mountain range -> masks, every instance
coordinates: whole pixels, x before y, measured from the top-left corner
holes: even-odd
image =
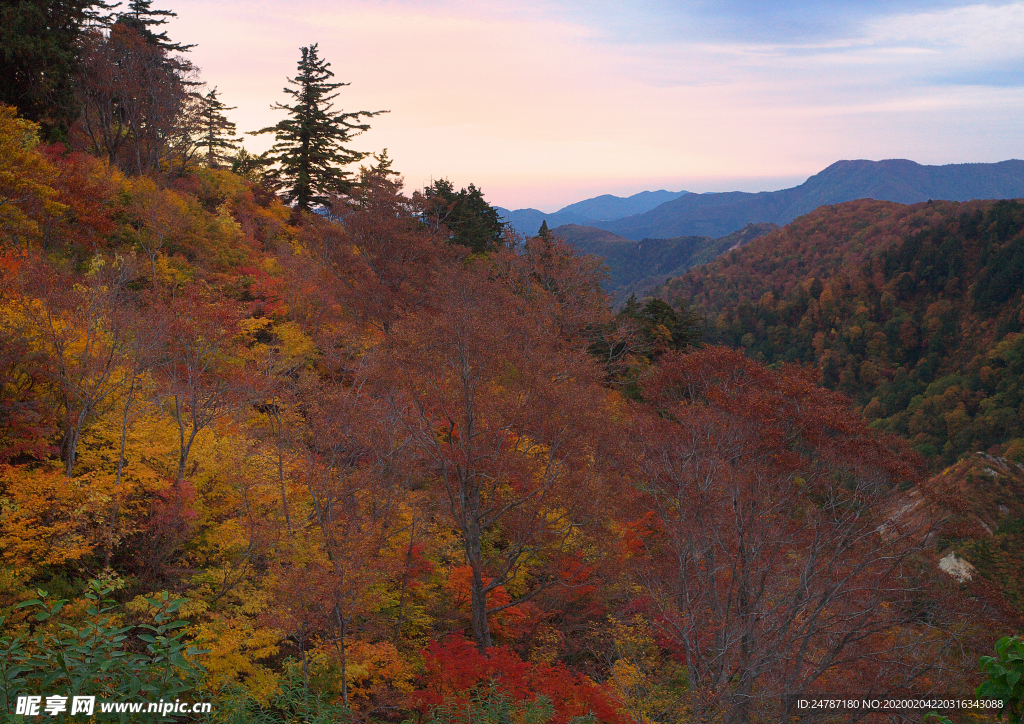
[[[542,223],[546,221],[549,228],[569,224],[584,226],[592,226],[597,223],[609,221],[644,213],[666,202],[689,193],[685,191],[674,192],[663,190],[641,192],[628,197],[622,197],[606,194],[571,204],[553,213],[547,213],[532,208],[520,209],[512,211],[501,207],[495,207],[505,222],[509,224],[520,233],[531,236],[536,234]]]
[[[759,192],[692,193],[659,191],[642,193],[626,198],[605,195],[573,204],[549,215],[531,208],[514,211],[498,210],[521,233],[534,234],[544,220],[551,229],[566,224],[594,227],[637,241],[647,238],[669,239],[690,236],[722,237],[753,223],[773,223],[781,226],[819,207],[864,198],[910,204],[930,200],[1008,199],[1024,197],[1024,160],[1010,160],[997,163],[979,163],[930,166],[903,159],[878,161],[856,160],[838,161],[798,186],[777,191]]]
[[[1024,197],[1024,160],[1011,160],[998,163],[925,166],[906,159],[875,161],[860,160],[836,162],[797,187],[770,192],[750,193],[741,192],[690,194],[671,200],[643,213],[610,221],[601,221],[591,225],[631,239],[675,237],[685,235],[723,236],[750,223],[767,222],[783,225],[824,205],[831,205],[864,198],[910,204],[931,200],[965,201],[975,199],[1003,199]]]

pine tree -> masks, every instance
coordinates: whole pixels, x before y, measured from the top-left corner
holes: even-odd
[[[215,87],[204,96],[200,116],[202,139],[200,146],[205,150],[206,162],[209,167],[214,167],[231,160],[232,156],[226,152],[237,150],[237,144],[241,139],[233,137],[236,132],[236,125],[225,118],[224,111],[235,110],[235,107],[227,107],[217,96],[217,88]]]
[[[128,25],[141,35],[149,42],[168,52],[186,52],[195,46],[194,44],[184,45],[170,41],[166,31],[156,33],[149,28],[166,24],[169,17],[177,17],[177,13],[172,11],[151,9],[152,0],[131,0],[128,4],[128,12],[119,16],[118,22]]]
[[[257,131],[252,134],[275,133],[276,141],[267,157],[278,166],[266,174],[283,192],[284,199],[297,209],[307,211],[313,207],[327,204],[329,195],[343,192],[351,186],[350,173],[342,168],[364,158],[369,154],[348,149],[342,145],[369,128],[368,124],[358,122],[365,117],[372,117],[388,111],[365,111],[349,112],[333,111],[331,101],[339,95],[331,91],[350,84],[330,82],[334,75],[329,69],[330,63],[318,57],[317,44],[302,48],[297,77],[287,81],[297,88],[284,88],[284,92],[294,99],[294,105],[276,103],[271,108],[288,111],[288,117],[275,125]]]

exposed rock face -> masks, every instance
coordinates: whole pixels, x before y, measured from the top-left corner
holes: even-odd
[[[951,552],[941,559],[938,564],[940,569],[954,578],[959,582],[963,583],[971,580],[976,570],[969,562],[964,559],[957,557],[956,552]]]

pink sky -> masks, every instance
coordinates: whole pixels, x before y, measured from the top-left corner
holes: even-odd
[[[379,2],[176,0],[164,4],[180,15],[167,28],[173,40],[199,44],[190,54],[208,84],[217,86],[241,132],[273,124],[282,116],[269,105],[282,100],[285,77],[294,75],[300,46],[316,42],[339,80],[352,83],[341,91],[336,106],[345,110],[390,110],[350,145],[364,151],[388,150],[411,189],[445,176],[459,186],[476,183],[491,203],[511,208],[532,206],[547,211],[602,193],[625,195],[646,189],[765,190],[793,186],[840,158],[909,158],[922,163],[989,162],[1024,156],[1024,4],[898,3],[825,3],[832,12],[814,15],[798,0],[775,3],[770,16],[757,16],[728,1],[695,3],[684,12],[671,3],[540,3],[391,1]],[[264,151],[272,141],[266,136],[245,140],[249,150]]]

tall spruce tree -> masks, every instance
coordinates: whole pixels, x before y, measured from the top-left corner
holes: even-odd
[[[236,132],[236,125],[227,119],[223,112],[236,109],[233,107],[227,107],[217,96],[217,88],[213,87],[202,99],[202,104],[200,112],[200,123],[202,139],[199,145],[205,153],[206,162],[209,167],[214,167],[231,161],[234,156],[229,151],[236,151],[238,142],[242,139],[232,137]]]
[[[329,69],[330,63],[319,58],[317,44],[302,48],[297,77],[287,81],[296,88],[283,89],[294,101],[291,105],[278,103],[271,108],[287,111],[288,117],[273,126],[262,129],[252,134],[275,133],[276,141],[267,158],[277,166],[267,173],[267,177],[276,184],[287,202],[293,204],[296,209],[307,211],[316,206],[327,205],[330,193],[344,193],[353,183],[344,167],[364,158],[369,154],[346,148],[343,144],[370,127],[360,119],[375,116],[388,111],[368,111],[346,112],[332,110],[332,101],[338,94],[332,91],[349,84],[329,81],[335,76]]]

